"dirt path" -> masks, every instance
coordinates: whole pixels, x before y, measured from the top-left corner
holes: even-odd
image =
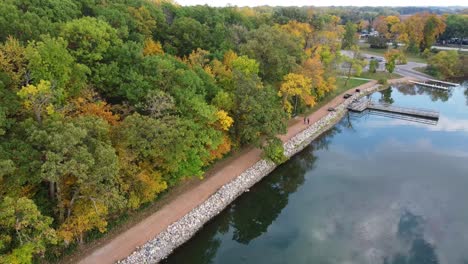
[[[109,241],[104,241],[103,245],[92,252],[82,257],[78,263],[85,264],[96,264],[113,263],[126,257],[132,253],[136,248],[144,244],[166,229],[171,224],[205,201],[208,197],[215,193],[218,189],[238,176],[261,159],[261,150],[254,148],[244,150],[241,155],[236,155],[225,162],[221,162],[223,166],[216,166],[209,172],[210,176],[198,184],[195,185],[166,203],[162,208],[115,237]],[[335,107],[344,101],[343,96],[344,93],[353,93],[356,88],[364,89],[376,85],[376,80],[370,82],[349,90],[336,97],[316,111],[308,116],[311,125],[326,115],[328,107]],[[298,117],[289,123],[287,134],[280,136],[281,140],[286,141],[305,129],[308,125],[303,124],[303,117]]]

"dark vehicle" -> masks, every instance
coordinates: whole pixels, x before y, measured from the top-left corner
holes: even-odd
[[[353,95],[347,93],[342,97],[346,99],[352,96]]]
[[[355,91],[359,93],[360,91],[360,89],[355,89]]]
[[[331,107],[330,106],[327,110],[330,112],[332,112],[336,111],[335,108]]]

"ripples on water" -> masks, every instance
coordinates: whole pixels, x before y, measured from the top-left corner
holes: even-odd
[[[440,119],[436,126],[366,114],[362,115],[351,114],[292,159],[278,168],[214,219],[190,241],[176,251],[165,263],[290,263],[345,264],[358,263],[381,264],[464,264],[468,263],[468,155],[468,89],[466,85],[446,92],[411,86],[397,87],[371,95],[372,100],[403,106],[440,110]]]

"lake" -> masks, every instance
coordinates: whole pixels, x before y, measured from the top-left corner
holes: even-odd
[[[209,223],[188,242],[176,250],[163,264],[249,263],[261,264],[283,263],[352,264],[376,263],[388,264],[457,264],[468,263],[468,84],[462,87],[453,88],[448,92],[407,85],[396,87],[370,95],[373,100],[401,106],[431,109],[440,111],[440,119],[435,125],[375,115],[369,113],[359,114],[350,113],[338,124],[315,141],[303,151],[281,166],[239,198]]]

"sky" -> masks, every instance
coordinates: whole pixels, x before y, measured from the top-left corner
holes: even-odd
[[[382,1],[376,0],[176,0],[176,2],[182,5],[202,5],[206,4],[212,6],[224,6],[228,5],[237,6],[260,6],[264,5],[275,6],[351,6],[349,5],[356,6],[409,6],[407,5],[416,6],[467,6],[468,2],[465,0],[447,0],[443,1],[429,0],[386,0]]]

